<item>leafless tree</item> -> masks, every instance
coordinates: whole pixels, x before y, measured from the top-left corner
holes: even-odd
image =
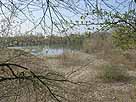
[[[113,0],[113,2],[117,4],[112,5],[110,0],[109,1],[105,0],[0,0],[0,19],[1,25],[0,32],[0,36],[9,36],[21,33],[27,33],[32,32],[41,31],[45,34],[53,34],[57,33],[62,34],[67,34],[68,31],[72,29],[73,30],[77,29],[77,27],[85,26],[87,28],[91,28],[93,31],[93,28],[96,32],[98,27],[98,31],[105,29],[110,29],[111,25],[115,25],[119,23],[124,23],[130,25],[135,31],[136,29],[135,21],[136,17],[135,9],[136,7],[136,0]],[[64,96],[67,89],[68,90],[64,84],[66,83],[79,84],[68,80],[64,76],[59,74],[55,72],[49,72],[47,71],[43,74],[35,72],[26,67],[19,65],[15,63],[6,63],[8,62],[0,63],[0,67],[2,71],[0,75],[0,92],[4,92],[0,96],[0,102],[8,102],[12,100],[15,101],[19,99],[22,101],[25,96],[24,93],[30,97],[24,100],[28,101],[27,102],[39,100],[45,102],[52,100],[60,102],[66,100],[64,101],[69,101],[68,96]],[[127,12],[134,9],[134,12],[130,19],[131,20],[121,18],[123,13],[124,13],[123,8]],[[44,97],[48,96],[52,96],[47,99]],[[33,96],[35,100],[32,100]],[[26,91],[21,91],[24,90]]]

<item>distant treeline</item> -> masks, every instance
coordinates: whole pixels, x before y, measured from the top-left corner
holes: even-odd
[[[6,46],[4,47],[11,46],[13,47],[14,46],[21,46],[32,45],[36,45],[45,43],[45,37],[43,36],[29,35],[25,36],[21,36],[7,37],[0,37],[0,42],[1,46]]]
[[[26,46],[41,45],[45,45],[43,44],[48,45],[52,44],[71,45],[82,45],[83,42],[85,38],[89,38],[87,37],[91,35],[90,33],[85,33],[83,34],[71,34],[67,36],[62,36],[64,37],[60,36],[50,35],[45,37],[44,35],[27,35],[21,36],[7,37],[9,36],[5,37],[0,37],[0,46],[2,47],[6,47],[21,46]]]

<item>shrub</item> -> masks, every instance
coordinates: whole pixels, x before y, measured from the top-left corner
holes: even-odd
[[[106,51],[112,48],[113,47],[112,42],[111,34],[107,32],[100,32],[98,33],[92,34],[92,35],[90,38],[86,38],[83,43],[83,50],[87,53],[93,53],[97,52]]]
[[[114,44],[118,47],[124,50],[131,49],[135,49],[136,47],[136,33],[133,29],[132,31],[132,28],[128,26],[121,25],[117,28],[116,28],[112,34]]]
[[[103,70],[101,76],[102,74],[101,78],[105,80],[103,81],[124,81],[128,80],[128,77],[127,68],[123,67],[125,66],[117,65],[107,65],[105,66],[104,66]]]

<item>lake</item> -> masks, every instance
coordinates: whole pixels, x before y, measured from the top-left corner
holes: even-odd
[[[56,55],[60,55],[64,53],[66,51],[71,51],[74,49],[59,47],[61,46],[50,46],[50,47],[46,45],[45,46],[41,45],[37,45],[39,46],[24,46],[14,47],[10,47],[8,48],[20,49],[25,50],[23,51],[29,52],[34,55],[39,56],[47,56]]]

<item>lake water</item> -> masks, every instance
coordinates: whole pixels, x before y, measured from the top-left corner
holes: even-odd
[[[64,53],[64,51],[66,51],[70,50],[68,51],[72,50],[68,48],[56,47],[42,46],[25,46],[21,47],[8,47],[10,48],[21,49],[27,52],[31,52],[31,54],[39,56],[47,56],[56,55],[60,55]]]

